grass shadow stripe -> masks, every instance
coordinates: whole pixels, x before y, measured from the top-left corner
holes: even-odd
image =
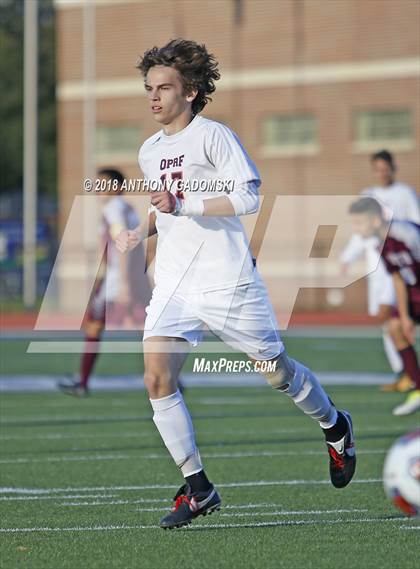
[[[38,463],[88,461],[129,460],[170,460],[171,456],[167,453],[148,453],[150,454],[137,455],[111,454],[79,456],[51,456],[42,458],[34,457],[22,457],[4,458],[0,459],[0,464],[17,464]],[[270,451],[270,450],[216,453],[201,453],[202,457],[208,459],[227,459],[225,460],[248,458],[273,458],[287,456],[300,456],[303,458],[317,456],[326,456],[326,450],[301,449],[298,451]],[[360,449],[357,454],[385,454],[388,449]],[[91,452],[99,449],[74,449],[73,453]],[[137,451],[137,447],[124,447],[120,450],[128,450]]]

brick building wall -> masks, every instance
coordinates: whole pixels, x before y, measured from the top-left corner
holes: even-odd
[[[375,144],[358,145],[355,139],[355,114],[362,111],[407,110],[412,131],[407,140],[396,140],[387,146],[396,154],[401,179],[418,188],[419,87],[419,27],[420,5],[416,0],[259,0],[216,0],[212,1],[184,0],[135,1],[101,0],[87,4],[80,0],[56,0],[58,55],[58,102],[59,189],[63,229],[75,196],[83,193],[82,180],[88,170],[111,161],[129,177],[139,177],[136,146],[129,152],[90,157],[91,164],[86,164],[84,120],[86,116],[87,46],[94,46],[94,79],[90,104],[94,111],[93,127],[130,126],[138,129],[138,145],[158,129],[149,113],[140,75],[135,68],[138,56],[153,45],[162,45],[172,38],[181,36],[205,44],[220,62],[222,79],[211,103],[202,114],[227,123],[237,132],[259,169],[263,179],[262,194],[267,197],[285,194],[314,195],[356,194],[372,182],[369,164],[369,153],[376,149]],[[317,140],[313,148],[265,148],[263,120],[273,115],[296,116],[309,114],[317,119]],[[301,310],[363,310],[365,306],[364,282],[360,281],[346,288],[344,305],[337,309],[328,305],[325,288],[306,289],[300,292],[296,309]],[[296,217],[296,234],[284,240],[285,247],[293,247],[293,238],[309,224],[310,211],[301,211]],[[257,234],[252,243],[258,248],[262,236]]]

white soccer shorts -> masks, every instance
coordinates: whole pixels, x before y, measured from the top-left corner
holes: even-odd
[[[204,292],[183,294],[177,291],[171,296],[155,289],[150,303],[146,310],[147,315],[145,325],[143,340],[155,336],[185,338],[193,347],[201,343],[205,326],[228,345],[256,360],[268,360],[277,357],[284,349],[278,330],[276,318],[264,284],[256,270],[256,281],[234,288]]]
[[[392,276],[387,271],[382,261],[381,261],[375,271],[374,271],[368,275],[368,314],[374,316],[378,314],[381,305],[392,306],[396,306],[396,296]]]

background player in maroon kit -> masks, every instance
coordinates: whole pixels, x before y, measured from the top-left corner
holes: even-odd
[[[128,324],[132,325],[142,322],[144,315],[144,307],[148,302],[151,294],[149,284],[144,270],[145,266],[144,253],[142,247],[133,250],[127,259],[117,252],[114,242],[115,237],[121,230],[132,229],[138,225],[139,219],[135,210],[123,197],[121,188],[125,178],[120,171],[105,167],[98,172],[98,178],[107,181],[107,190],[98,194],[102,207],[100,229],[101,246],[105,249],[104,257],[95,283],[82,326],[85,333],[85,349],[81,358],[79,375],[76,379],[58,384],[59,389],[68,394],[76,396],[84,396],[88,394],[88,385],[99,351],[99,343],[106,323],[118,327]]]
[[[364,238],[375,236],[379,237],[383,242],[381,254],[388,272],[392,274],[397,298],[397,306],[389,327],[390,333],[403,361],[405,371],[415,384],[415,388],[409,395],[405,402],[394,409],[393,414],[398,415],[406,415],[420,409],[420,371],[415,350],[415,323],[420,324],[420,225],[409,221],[393,220],[390,224],[385,221],[381,205],[375,199],[366,197],[355,202],[350,207],[355,231]]]

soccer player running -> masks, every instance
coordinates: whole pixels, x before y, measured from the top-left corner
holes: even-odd
[[[365,239],[375,237],[379,238],[383,244],[381,255],[387,270],[392,276],[397,298],[397,308],[394,312],[389,324],[390,333],[402,359],[405,373],[410,377],[415,387],[404,403],[396,407],[393,411],[393,415],[408,415],[420,409],[420,371],[415,350],[415,323],[420,324],[420,225],[408,221],[394,220],[389,224],[385,219],[381,205],[375,199],[367,197],[359,200],[351,205],[350,211],[355,232]]]
[[[89,393],[89,383],[99,351],[99,345],[106,321],[121,326],[128,316],[135,323],[140,324],[144,314],[143,305],[150,299],[150,287],[146,278],[143,279],[140,288],[138,281],[139,272],[145,265],[143,251],[141,247],[132,252],[127,259],[118,254],[115,244],[115,238],[124,229],[132,229],[138,226],[139,218],[135,210],[124,198],[122,194],[123,175],[118,169],[104,168],[98,171],[98,178],[105,181],[104,191],[97,194],[103,205],[99,231],[101,244],[105,252],[105,261],[102,265],[91,296],[83,323],[85,335],[85,348],[80,361],[80,370],[77,379],[60,382],[57,387],[64,393],[78,397],[86,397]]]
[[[411,379],[404,372],[404,366],[389,332],[389,322],[396,303],[396,299],[393,281],[380,257],[378,249],[378,239],[374,236],[368,239],[362,239],[360,235],[354,234],[342,254],[341,259],[345,269],[365,252],[368,272],[368,313],[372,316],[376,316],[383,324],[383,339],[384,349],[391,368],[397,376],[394,383],[382,386],[382,391],[397,391],[404,392],[410,390],[413,386]],[[396,173],[397,167],[393,156],[388,150],[382,150],[373,154],[370,159],[374,177],[376,181],[375,185],[362,191],[362,196],[368,196],[379,200],[387,209],[390,217],[420,223],[420,207],[418,197],[412,188],[396,179]]]
[[[259,206],[259,173],[235,134],[223,124],[199,115],[215,90],[214,82],[220,78],[215,59],[204,46],[191,41],[176,39],[161,48],[155,47],[145,52],[138,66],[143,75],[151,112],[162,129],[144,142],[139,151],[139,163],[146,180],[159,179],[166,182],[165,191],[152,192],[152,206],[148,221],[133,231],[124,231],[117,237],[117,247],[122,252],[130,250],[150,235],[158,233],[154,291],[147,312],[144,335],[144,379],[153,411],[153,420],[169,452],[182,473],[185,483],[176,494],[173,508],[160,522],[162,529],[186,526],[196,517],[219,509],[222,498],[205,473],[197,446],[191,417],[181,394],[176,388],[178,375],[188,354],[188,347],[200,341],[204,324],[226,343],[244,352],[253,360],[275,362],[275,371],[266,375],[267,381],[277,390],[290,396],[301,411],[318,422],[325,435],[330,458],[330,473],[332,484],[339,488],[346,486],[353,477],[356,461],[351,417],[347,412],[337,410],[311,371],[288,356],[279,335],[275,316],[264,285],[254,265],[240,216],[255,213]],[[234,179],[234,190],[220,195],[203,188],[200,192],[179,192],[181,185],[170,184],[171,179],[176,181]]]

